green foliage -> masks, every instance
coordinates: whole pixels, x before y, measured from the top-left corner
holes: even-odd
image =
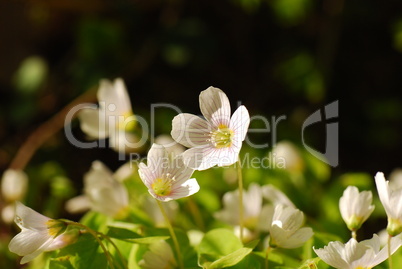
[[[238,237],[235,236],[230,230],[224,229],[215,229],[206,233],[199,246],[198,249],[199,256],[198,261],[199,264],[208,269],[225,268],[235,265],[238,263],[253,250],[253,248],[257,245],[258,241],[254,241],[244,246],[244,248],[242,244]]]

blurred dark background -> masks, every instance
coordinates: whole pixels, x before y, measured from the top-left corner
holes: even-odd
[[[198,96],[201,91],[212,85],[225,91],[231,100],[233,111],[238,101],[246,105],[252,115],[263,115],[267,117],[286,115],[286,119],[278,124],[277,140],[287,139],[301,145],[301,125],[309,115],[332,101],[339,100],[339,166],[334,169],[334,173],[364,171],[374,175],[378,170],[387,173],[401,166],[402,134],[402,1],[282,0],[181,0],[159,1],[43,0],[9,1],[1,0],[0,8],[0,170],[6,169],[19,147],[33,130],[85,91],[96,86],[100,78],[124,78],[130,94],[134,112],[146,118],[150,117],[150,105],[154,103],[173,103],[186,112],[199,114]],[[118,165],[117,154],[106,149],[80,150],[69,144],[61,131],[57,136],[51,138],[33,158],[32,163],[54,160],[60,163],[78,181],[87,170],[95,158],[108,162],[111,167]],[[313,125],[306,134],[309,144],[322,151],[325,147],[325,123]],[[174,111],[157,114],[156,134],[169,132]],[[255,141],[272,141],[272,134],[255,134]],[[75,122],[74,129],[77,137],[84,137]]]

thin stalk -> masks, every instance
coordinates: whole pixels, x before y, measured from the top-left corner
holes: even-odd
[[[389,265],[389,269],[393,269],[392,257],[391,252],[391,240],[392,236],[390,234],[388,237],[388,243],[387,241],[388,249],[388,255]]]
[[[65,120],[66,116],[76,105],[87,102],[91,102],[96,100],[96,95],[95,88],[93,88],[79,96],[66,106],[59,112],[47,121],[42,124],[36,129],[32,132],[18,150],[9,167],[12,169],[23,170],[37,150],[56,133],[65,126]],[[74,116],[78,115],[76,112]]]
[[[165,210],[163,207],[162,203],[158,200],[156,198],[156,201],[159,207],[167,225],[171,236],[174,244],[177,256],[178,262],[180,269],[184,269],[183,260],[180,249],[178,241],[175,233],[169,219]]]
[[[128,269],[128,267],[123,256],[117,246],[110,237],[104,234],[97,232],[97,233],[109,242],[115,249],[117,253],[117,254],[122,262],[124,268],[127,269]]]
[[[241,164],[240,159],[238,159],[237,164],[238,181],[239,193],[239,215],[240,235],[240,239],[243,243],[243,238],[244,220],[244,214],[243,195],[243,182]]]
[[[80,223],[74,222],[68,222],[68,224],[82,228],[87,232],[93,236],[98,243],[102,249],[110,266],[111,269],[115,269],[115,267],[113,263],[113,260],[110,254],[105,246],[102,242],[102,240],[98,237],[99,233],[84,225]]]
[[[190,208],[190,212],[191,212],[196,223],[200,230],[205,231],[205,225],[201,214],[197,204],[195,202],[191,195],[187,200],[188,201],[188,205]]]
[[[355,241],[357,237],[356,232],[354,229],[352,232],[351,230],[351,235],[353,239],[354,237]]]
[[[271,246],[268,246],[266,251],[265,260],[265,269],[268,269],[269,268],[268,259],[269,254],[271,250]]]

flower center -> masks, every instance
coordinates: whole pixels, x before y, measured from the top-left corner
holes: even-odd
[[[51,219],[46,222],[47,230],[48,228],[48,233],[51,237],[55,238],[61,234],[66,230],[67,226],[67,225],[64,221]]]
[[[222,148],[229,147],[231,146],[234,134],[234,132],[228,128],[228,126],[221,124],[216,131],[212,132],[211,137],[211,141],[215,148]]]
[[[168,174],[162,176],[162,177],[155,179],[151,186],[154,191],[156,195],[161,196],[169,196],[172,190],[172,184],[174,181],[175,180],[173,176],[173,179],[169,173],[166,173]]]

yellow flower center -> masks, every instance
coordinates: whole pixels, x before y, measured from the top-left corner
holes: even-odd
[[[234,132],[228,128],[229,127],[223,124],[220,124],[217,130],[211,133],[211,141],[215,148],[222,148],[229,147],[231,146],[234,134]]]
[[[67,227],[67,223],[63,222],[65,221],[51,219],[47,221],[46,224],[48,230],[48,234],[52,237],[54,238],[58,236],[63,233],[66,229]]]
[[[159,178],[155,179],[151,186],[156,195],[161,196],[167,196],[171,194],[172,188],[172,184],[174,181],[175,180],[173,176],[173,179],[169,173],[167,173],[167,174]]]

